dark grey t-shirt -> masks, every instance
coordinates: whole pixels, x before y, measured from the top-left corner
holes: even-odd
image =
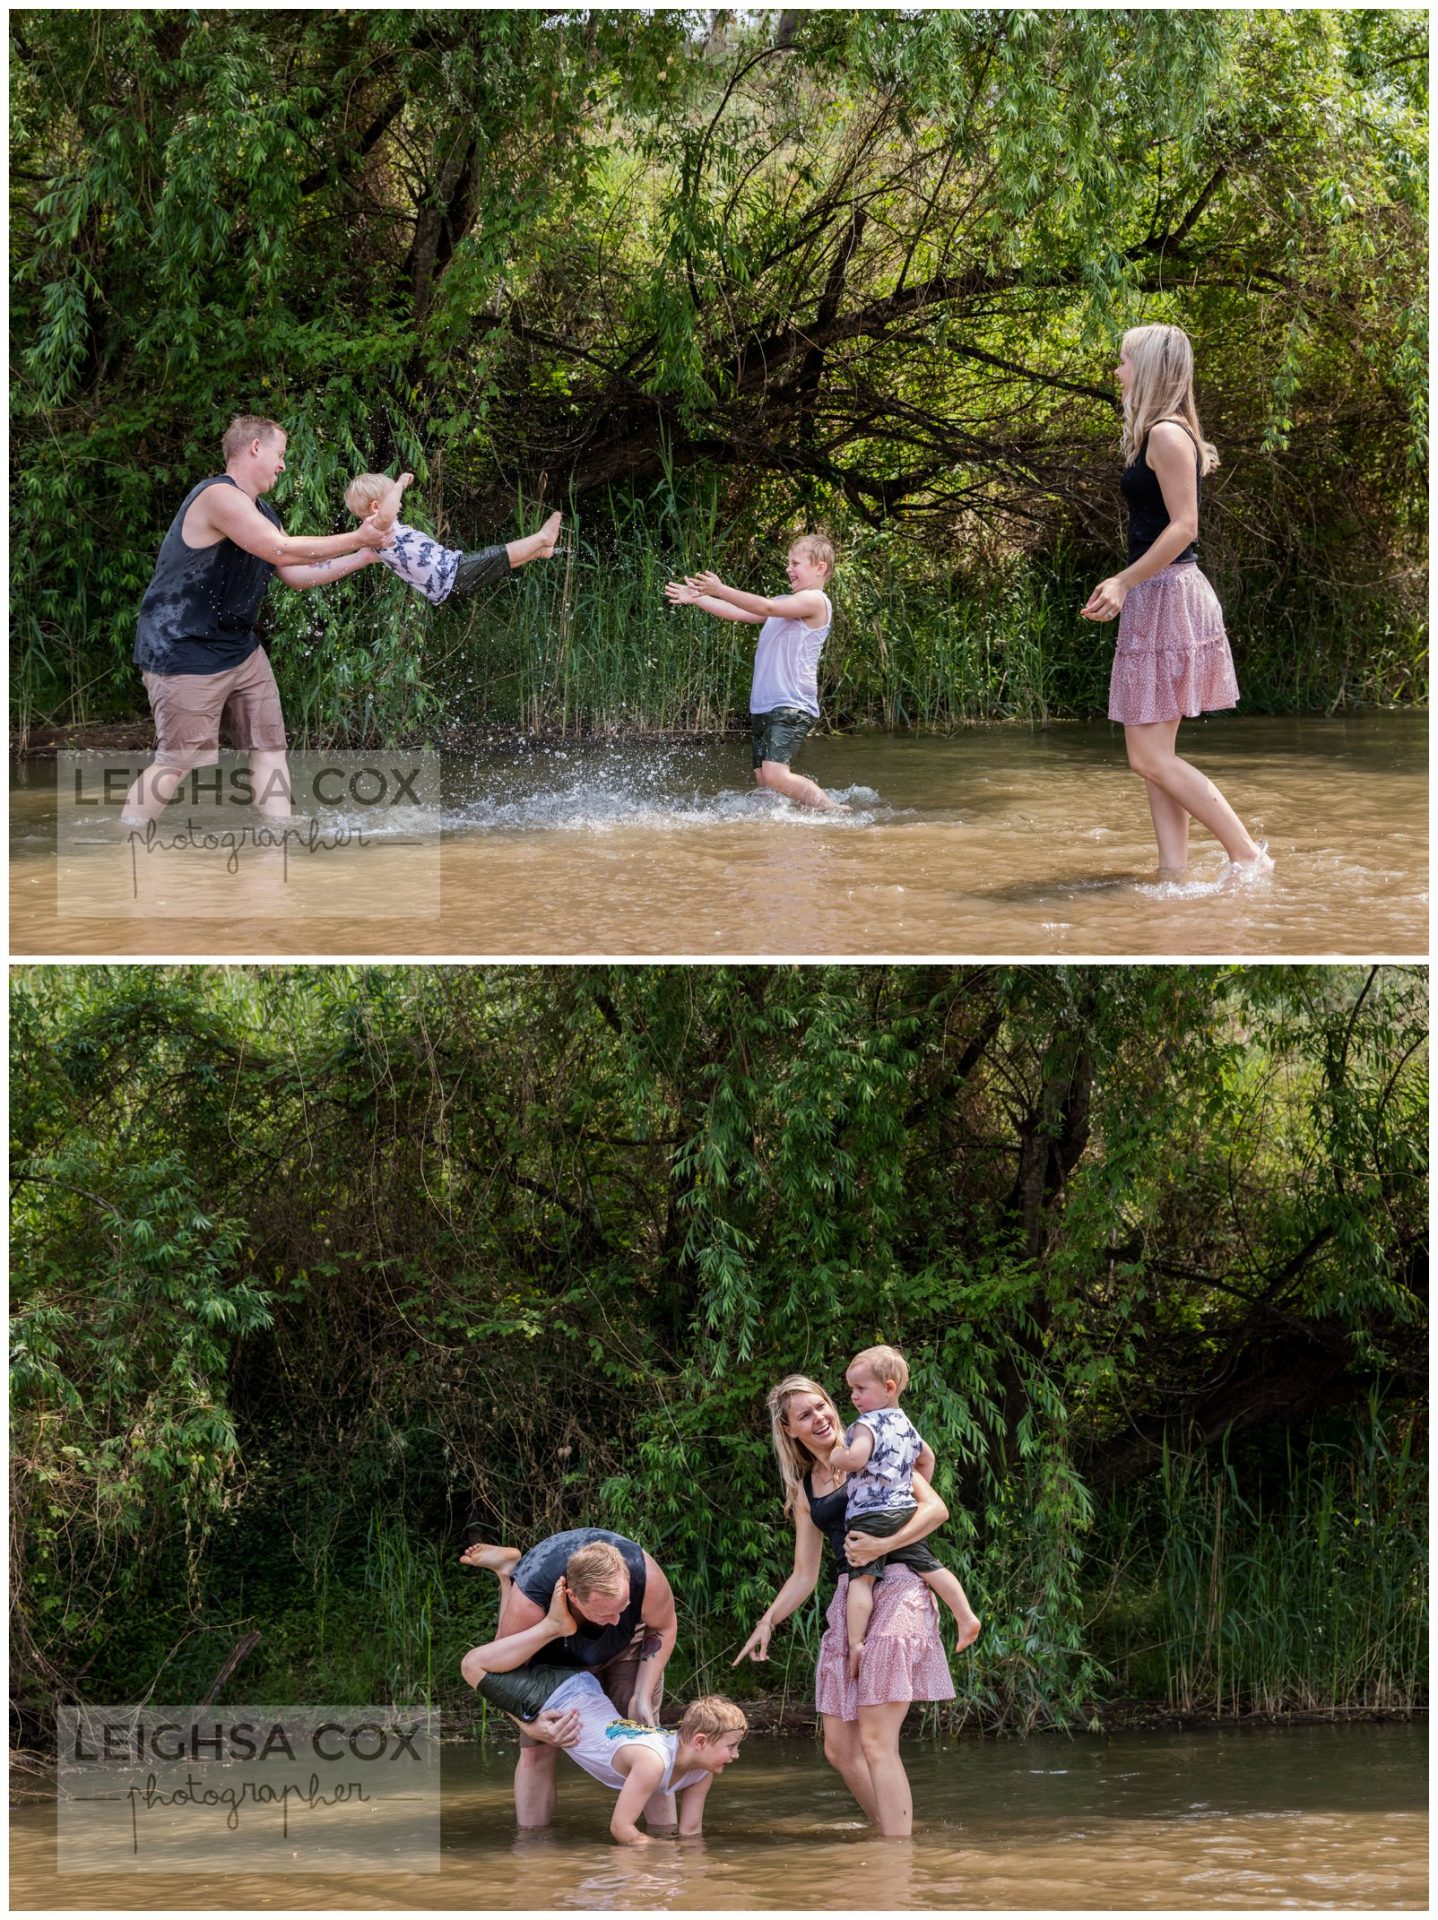
[[[186,495],[167,532],[139,610],[134,661],[144,671],[160,675],[219,673],[241,665],[261,644],[254,626],[275,566],[252,555],[227,538],[205,548],[189,547],[181,532],[186,513],[200,493],[215,485],[238,486],[229,475],[203,479]],[[260,513],[283,535],[283,526],[275,509],[262,499],[255,501]]]
[[[552,1535],[525,1554],[516,1567],[512,1578],[521,1592],[543,1610],[549,1607],[556,1584],[573,1552],[596,1541],[605,1541],[619,1549],[630,1575],[630,1597],[617,1625],[601,1626],[580,1620],[576,1634],[551,1642],[543,1657],[548,1664],[578,1668],[600,1667],[628,1646],[641,1620],[646,1584],[643,1548],[622,1535],[595,1528],[580,1528]]]

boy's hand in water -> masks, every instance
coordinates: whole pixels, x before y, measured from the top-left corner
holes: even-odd
[[[701,597],[697,589],[687,582],[670,581],[666,583],[664,590],[666,597],[672,604],[681,605],[693,604]]]

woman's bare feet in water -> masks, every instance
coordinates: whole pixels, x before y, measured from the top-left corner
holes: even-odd
[[[476,1542],[464,1550],[460,1557],[460,1565],[488,1570],[503,1578],[509,1575],[522,1556],[520,1550],[488,1543]]]
[[[1229,859],[1223,871],[1223,880],[1248,882],[1272,872],[1275,864],[1268,852],[1266,842],[1258,842],[1253,857],[1240,860]]]

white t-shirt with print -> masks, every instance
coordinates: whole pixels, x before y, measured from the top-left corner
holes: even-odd
[[[430,536],[397,521],[393,529],[393,545],[376,550],[380,561],[396,575],[418,589],[435,605],[441,604],[452,591],[462,551],[442,546]]]
[[[911,1508],[917,1505],[912,1487],[912,1472],[923,1446],[921,1435],[900,1408],[876,1409],[863,1413],[845,1434],[845,1445],[852,1445],[859,1426],[867,1426],[873,1434],[873,1446],[867,1463],[847,1482],[846,1518],[867,1512]]]
[[[675,1792],[704,1779],[705,1769],[694,1769],[676,1779],[672,1777],[679,1742],[677,1733],[647,1728],[623,1719],[594,1674],[582,1670],[564,1682],[545,1700],[545,1712],[577,1711],[580,1719],[579,1742],[564,1751],[589,1774],[611,1789],[622,1789],[626,1777],[612,1765],[612,1757],[621,1747],[639,1744],[660,1755],[665,1771],[655,1792]]]

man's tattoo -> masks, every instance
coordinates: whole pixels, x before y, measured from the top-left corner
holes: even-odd
[[[657,1656],[661,1650],[663,1645],[662,1634],[651,1632],[645,1635],[641,1645],[640,1657],[641,1661],[651,1659]]]

